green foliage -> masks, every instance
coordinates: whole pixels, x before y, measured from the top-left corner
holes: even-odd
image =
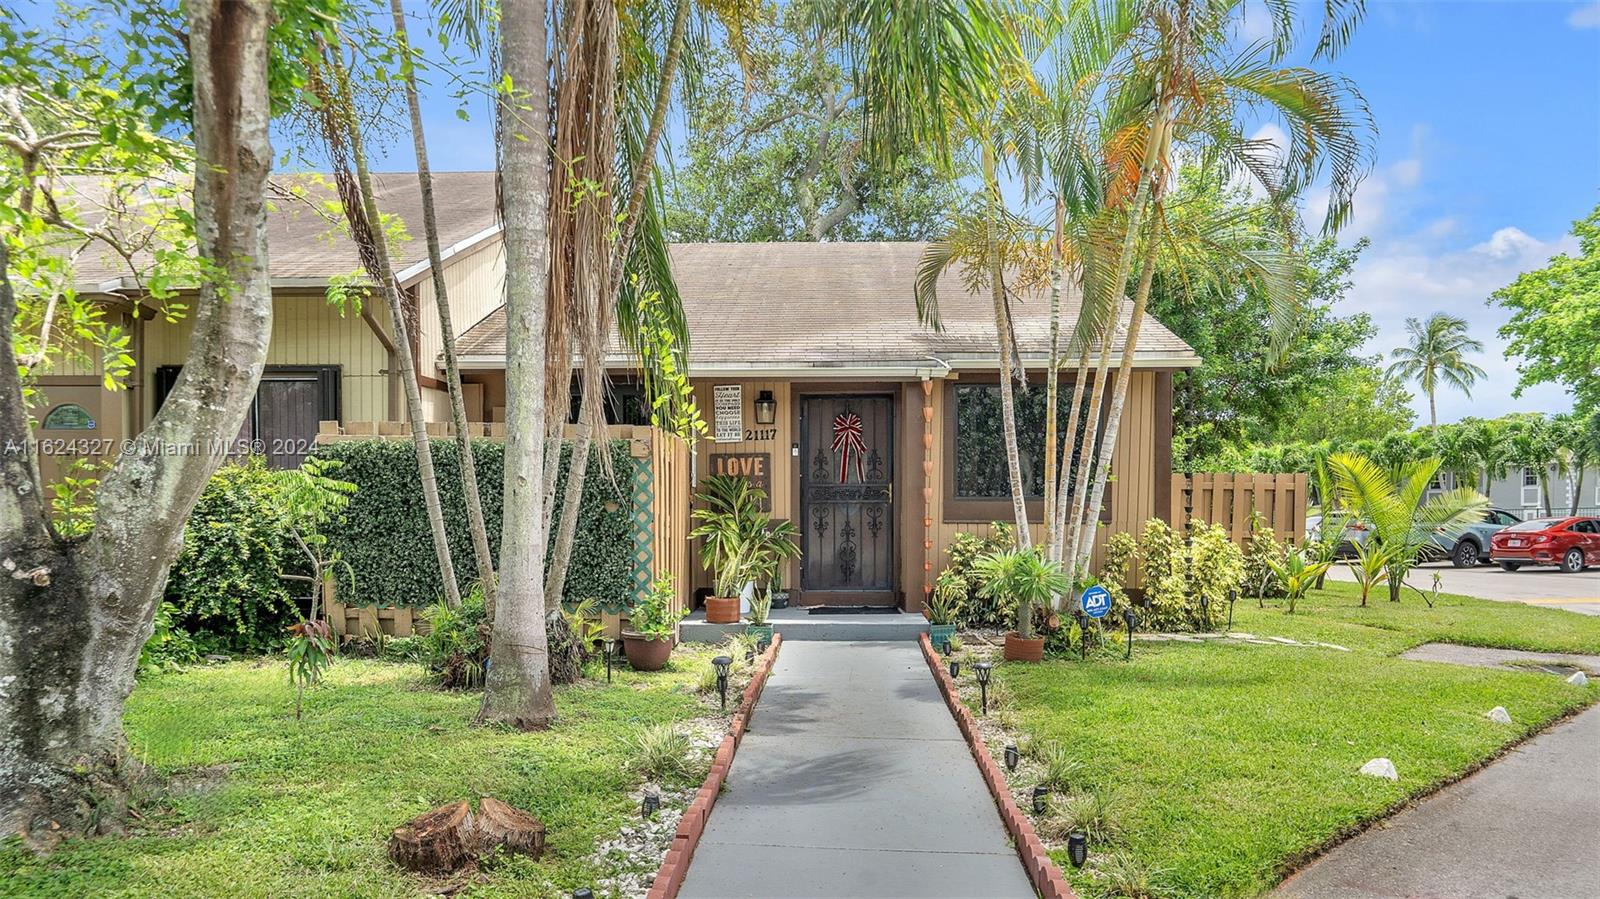
[[[1182,630],[1189,627],[1190,609],[1185,573],[1185,545],[1177,532],[1163,519],[1153,518],[1145,523],[1140,541],[1146,608],[1141,615],[1141,625],[1152,631]]]
[[[1243,562],[1243,587],[1247,594],[1258,598],[1283,596],[1281,589],[1272,566],[1281,562],[1285,551],[1273,531],[1262,516],[1253,511],[1251,517],[1251,534],[1246,545]]]
[[[356,582],[355,596],[341,598],[352,604],[425,606],[440,596],[440,577],[423,505],[414,449],[409,441],[369,440],[331,443],[318,446],[315,457],[343,462],[340,475],[359,486],[341,520],[326,527],[330,549],[351,566]],[[626,441],[612,441],[610,463],[616,479],[607,475],[597,452],[589,463],[564,599],[568,604],[592,597],[607,611],[620,611],[634,599],[631,485],[634,466]],[[431,444],[452,556],[457,570],[475,570],[456,445],[454,440],[438,439]],[[479,439],[472,444],[491,553],[497,560],[500,552],[504,444]],[[571,446],[564,446],[552,515],[559,519]]]
[[[799,555],[798,533],[791,521],[772,522],[770,515],[761,508],[766,502],[766,494],[747,479],[733,476],[719,475],[701,479],[702,492],[696,496],[702,507],[692,511],[691,516],[700,525],[689,534],[691,539],[703,539],[702,556],[704,563],[714,573],[716,596],[736,597],[747,583],[767,584],[776,577],[783,562]]]
[[[1123,836],[1123,826],[1119,817],[1114,795],[1108,789],[1094,788],[1069,797],[1060,804],[1059,828],[1066,833],[1083,832],[1091,846],[1103,847],[1116,843]]]
[[[198,661],[202,653],[193,636],[173,624],[178,610],[172,603],[163,601],[159,604],[155,614],[152,635],[141,649],[138,665],[138,672],[141,677],[164,672],[180,670],[184,666]]]
[[[302,617],[281,574],[304,564],[291,541],[289,516],[280,500],[280,479],[258,456],[239,463],[223,465],[207,484],[183,532],[183,548],[170,573],[165,598],[175,608],[174,626],[194,634],[203,645],[237,652],[265,652],[277,648],[286,639],[287,627]]]
[[[664,574],[653,583],[650,590],[643,599],[629,610],[629,629],[641,635],[654,639],[671,640],[675,635],[677,625],[688,613],[687,609],[674,611],[673,602],[676,594],[673,578],[670,574]]]
[[[1030,743],[1030,753],[1041,765],[1043,769],[1039,784],[1054,792],[1067,792],[1082,786],[1086,780],[1087,769],[1083,762],[1073,755],[1068,745],[1054,740],[1043,740]]]
[[[1468,324],[1463,318],[1437,311],[1424,320],[1407,318],[1408,345],[1394,349],[1389,373],[1416,382],[1428,397],[1430,408],[1430,425],[1437,425],[1435,399],[1439,384],[1454,386],[1466,394],[1477,380],[1486,376],[1485,370],[1466,360],[1467,355],[1483,351],[1483,343],[1468,336]]]
[[[77,457],[68,465],[60,480],[46,486],[51,493],[52,525],[59,536],[69,539],[86,535],[93,529],[95,512],[94,491],[99,482],[94,476],[99,467],[92,461]]]
[[[287,650],[289,681],[295,688],[295,711],[297,720],[302,717],[304,691],[320,683],[323,674],[332,663],[334,651],[334,640],[330,626],[324,619],[303,621],[291,626]]]
[[[1012,621],[1016,609],[1001,598],[982,595],[978,589],[980,582],[975,569],[979,559],[990,554],[1009,551],[1015,547],[1014,526],[1001,522],[993,522],[987,537],[965,532],[958,533],[947,548],[948,563],[936,581],[936,590],[943,589],[954,595],[958,590],[962,597],[955,623],[964,628],[995,628],[1008,626]]]
[[[1330,562],[1312,560],[1304,547],[1288,549],[1280,560],[1270,560],[1269,564],[1281,592],[1288,600],[1287,612],[1293,614],[1297,604],[1325,573],[1330,566]]]
[[[489,628],[481,585],[475,585],[458,608],[452,608],[442,600],[435,603],[428,612],[429,631],[421,637],[420,658],[431,677],[446,689],[471,689],[483,686],[488,654],[487,636]]]
[[[1585,218],[1572,224],[1580,245],[1578,256],[1563,254],[1553,257],[1545,268],[1521,274],[1513,283],[1493,293],[1489,301],[1511,311],[1511,317],[1498,333],[1509,341],[1507,352],[1521,358],[1518,367],[1520,378],[1514,395],[1535,384],[1556,383],[1573,395],[1575,408],[1580,414],[1600,410],[1600,343],[1594,336],[1600,333],[1600,205]]]
[[[963,608],[968,596],[969,589],[965,580],[946,569],[936,580],[932,593],[928,598],[926,606],[930,623],[936,625],[955,625],[962,616]]]
[[[1188,595],[1193,598],[1195,606],[1193,610],[1196,625],[1203,630],[1211,631],[1215,617],[1225,606],[1230,595],[1240,591],[1245,575],[1244,553],[1232,542],[1224,526],[1192,519],[1189,528]]]
[[[1033,636],[1033,610],[1037,607],[1045,609],[1054,598],[1067,592],[1071,584],[1059,561],[1047,560],[1036,546],[986,554],[979,558],[974,569],[979,586],[978,591],[981,596],[1010,605],[1015,609],[1015,631],[1019,637],[1030,640]]]
[[[1118,615],[1128,607],[1126,584],[1131,565],[1138,554],[1138,542],[1132,535],[1125,532],[1118,532],[1108,538],[1102,567],[1095,579],[1097,584],[1106,588],[1112,598],[1112,615]]]
[[[627,741],[628,752],[633,770],[641,776],[659,781],[682,781],[691,776],[695,769],[692,757],[692,743],[688,733],[675,723],[664,723],[645,727],[634,732]]]

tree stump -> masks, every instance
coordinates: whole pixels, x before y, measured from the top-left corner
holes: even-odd
[[[577,683],[581,679],[585,650],[565,614],[559,609],[548,611],[546,623],[549,669],[552,683],[557,685]]]
[[[539,858],[545,847],[546,827],[539,819],[527,812],[511,806],[492,797],[482,797],[475,821],[479,851],[485,854],[497,847],[504,847],[507,851]]]
[[[448,874],[477,858],[478,837],[472,812],[467,802],[463,800],[438,807],[422,814],[394,830],[389,841],[388,854],[397,865],[409,871],[434,874]]]

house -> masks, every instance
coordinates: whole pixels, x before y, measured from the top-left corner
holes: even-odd
[[[1484,492],[1493,508],[1509,511],[1525,519],[1546,516],[1545,499],[1537,468],[1511,466],[1503,476],[1490,478]],[[1548,515],[1561,516],[1571,514],[1600,514],[1600,467],[1590,466],[1580,471],[1570,471],[1564,474],[1554,464],[1547,471],[1550,506]],[[1457,480],[1448,473],[1441,473],[1439,487],[1445,489],[1455,486]],[[1476,489],[1479,484],[1465,484]]]
[[[916,243],[677,244],[670,252],[690,329],[689,375],[711,432],[692,449],[689,479],[727,472],[751,477],[768,491],[773,516],[793,520],[802,534],[802,555],[783,579],[798,604],[896,605],[916,610],[957,534],[987,532],[991,522],[1013,518],[1000,425],[998,370],[991,299],[968,294],[957,271],[938,282],[944,330],[935,333],[919,324],[910,292],[924,245]],[[323,298],[328,283],[357,267],[352,246],[286,208],[273,213],[271,240],[276,313],[268,370],[245,430],[276,464],[292,464],[304,454],[319,420],[367,421],[403,418],[385,312],[372,304],[359,316],[340,316]],[[491,174],[437,174],[445,264],[471,421],[503,422],[505,406],[504,261],[495,219]],[[1142,327],[1100,534],[1136,530],[1171,507],[1172,373],[1200,363],[1193,351],[1157,321]],[[156,407],[184,350],[184,326],[138,318],[138,381],[128,395],[76,392],[98,428],[134,434]],[[1017,394],[1024,477],[1036,521],[1042,504],[1044,392],[1041,378],[1048,350],[1048,295],[1016,297],[1014,326],[1031,385]],[[416,304],[413,342],[430,420],[448,419],[430,274],[419,237],[397,254],[402,284]],[[617,351],[607,361],[617,396],[609,411],[618,423],[644,424],[629,357]],[[414,175],[384,175],[378,181],[381,206],[409,223],[420,222]],[[58,372],[43,379],[52,404],[59,404],[68,384]],[[1079,298],[1072,290],[1063,299],[1062,322],[1074,322]],[[1063,380],[1063,408],[1070,402],[1071,372]],[[696,572],[696,587],[710,584],[706,572]]]

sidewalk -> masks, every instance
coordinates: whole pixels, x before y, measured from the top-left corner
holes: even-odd
[[[1373,899],[1395,897],[1446,897],[1450,899],[1504,899],[1510,897],[1565,899],[1600,896],[1600,847],[1594,831],[1600,820],[1600,709],[1599,705],[1541,735],[1476,774],[1437,793],[1335,849],[1272,892],[1273,899]]]
[[[730,773],[725,793],[716,803],[679,895],[684,899],[728,899],[732,897],[985,897],[989,899],[1028,899],[1035,895],[963,739],[942,700],[915,642],[785,642]]]

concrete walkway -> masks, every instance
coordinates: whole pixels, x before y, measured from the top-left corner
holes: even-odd
[[[683,899],[806,897],[985,897],[991,899],[1029,899],[1035,895],[963,739],[934,685],[915,642],[785,642],[679,893]]]
[[[1594,830],[1600,822],[1600,707],[1594,707],[1531,741],[1476,774],[1441,791],[1335,849],[1275,890],[1273,899],[1507,899],[1574,899],[1600,896],[1600,847]]]

